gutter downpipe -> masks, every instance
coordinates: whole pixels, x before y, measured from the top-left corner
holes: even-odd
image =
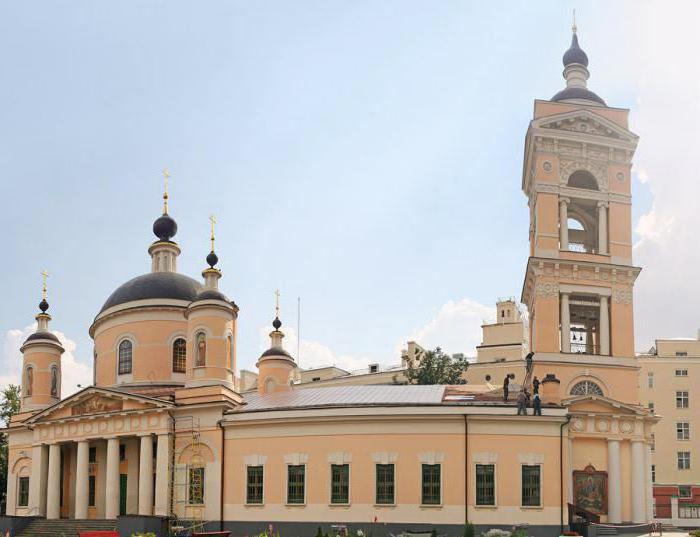
[[[225,474],[224,476],[225,468],[225,430],[222,424],[222,420],[218,420],[217,425],[221,431],[221,461],[220,480],[221,484],[220,499],[220,519],[219,530],[223,532],[224,530],[224,502]]]
[[[465,412],[464,417],[464,425],[465,447],[465,452],[464,485],[465,507],[464,505],[465,527],[469,523],[468,494],[469,487],[468,478],[469,474],[468,469],[469,469],[468,450],[468,416]]]
[[[563,487],[564,483],[564,475],[563,452],[563,431],[564,427],[567,427],[571,419],[571,415],[567,415],[566,421],[560,425],[560,495],[560,534],[562,534],[564,530],[564,491]]]

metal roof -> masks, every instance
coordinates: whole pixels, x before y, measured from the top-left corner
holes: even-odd
[[[244,394],[245,404],[233,413],[300,408],[364,406],[397,406],[438,405],[442,404],[445,385],[370,385],[368,386],[339,386],[312,388],[263,395],[253,392]]]

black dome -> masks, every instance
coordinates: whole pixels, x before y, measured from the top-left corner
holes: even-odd
[[[229,303],[229,300],[224,294],[217,290],[213,289],[204,289],[197,294],[196,300],[221,300]]]
[[[273,347],[265,351],[261,356],[261,358],[272,356],[283,356],[288,358],[293,359],[291,355],[287,351],[281,347]]]
[[[170,272],[154,272],[135,277],[120,286],[111,294],[102,307],[100,312],[117,305],[136,300],[151,299],[174,299],[192,301],[196,299],[203,286],[197,281],[181,274]]]
[[[48,301],[47,303],[46,299],[42,299],[42,300],[39,305],[39,309],[44,313],[48,310],[49,306]]]
[[[584,65],[586,68],[588,65],[588,58],[585,52],[579,47],[577,35],[575,32],[572,37],[571,47],[566,51],[562,59],[564,66],[574,63]]]
[[[574,99],[588,100],[602,104],[603,106],[607,106],[603,99],[593,92],[585,88],[579,87],[569,87],[559,92],[552,97],[550,101],[562,101]]]
[[[167,214],[164,214],[155,220],[153,226],[153,233],[162,241],[171,241],[169,240],[177,234],[177,224],[174,219]]]
[[[38,331],[28,336],[26,340],[25,339],[25,343],[35,340],[47,340],[45,339],[51,340],[57,343],[60,343],[58,337],[53,334],[47,331]]]
[[[207,264],[212,268],[218,263],[218,257],[213,250],[207,255],[206,260]]]
[[[278,317],[276,317],[273,322],[272,324],[275,329],[275,330],[279,330],[279,328],[283,325]]]

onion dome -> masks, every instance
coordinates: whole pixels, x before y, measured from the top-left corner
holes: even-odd
[[[169,214],[165,213],[155,220],[153,226],[153,233],[157,236],[160,241],[170,242],[177,232],[177,223]]]
[[[152,272],[134,278],[121,285],[107,299],[101,309],[100,313],[111,307],[133,301],[149,299],[170,299],[181,300],[190,302],[196,299],[198,294],[203,288],[202,284],[194,279],[175,272]]]
[[[282,324],[279,318],[277,317],[276,317],[273,322],[272,324],[275,329],[275,330],[279,330],[282,325]]]
[[[586,68],[588,65],[588,58],[585,52],[580,47],[578,41],[577,34],[574,30],[570,47],[565,53],[562,58],[564,66],[566,66],[574,63],[584,65]]]
[[[46,313],[49,307],[49,305],[45,298],[43,298],[39,304],[39,308],[42,313]]]
[[[206,260],[207,264],[212,268],[218,263],[218,257],[214,251],[213,250],[207,255]]]

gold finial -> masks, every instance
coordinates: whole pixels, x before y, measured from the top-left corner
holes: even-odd
[[[214,215],[212,213],[209,218],[211,225],[211,234],[210,238],[211,242],[211,249],[212,253],[214,251],[215,231],[215,225],[217,221]]]
[[[42,300],[46,300],[47,294],[47,278],[49,275],[47,271],[43,270],[41,273],[43,281],[42,290]]]
[[[167,167],[163,169],[164,185],[163,201],[164,200],[163,214],[168,214],[168,181],[170,177],[169,171]]]
[[[275,293],[276,305],[276,318],[279,318],[280,305],[279,304],[280,293],[279,289],[276,289],[274,295]]]
[[[573,9],[572,26],[572,31],[575,35],[577,33],[576,18],[576,11],[577,10]]]

